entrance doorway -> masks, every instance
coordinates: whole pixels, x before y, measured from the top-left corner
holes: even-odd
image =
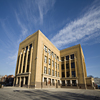
[[[23,87],[23,76],[21,79],[21,87]]]

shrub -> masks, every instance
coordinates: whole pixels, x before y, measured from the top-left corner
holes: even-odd
[[[0,89],[2,85],[0,83]]]

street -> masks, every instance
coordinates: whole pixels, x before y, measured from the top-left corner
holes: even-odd
[[[93,90],[77,89],[64,89],[66,88],[62,89],[63,88],[59,89],[30,89],[26,88],[12,87],[3,87],[5,88],[1,88],[0,91],[0,100],[100,100],[100,90]]]

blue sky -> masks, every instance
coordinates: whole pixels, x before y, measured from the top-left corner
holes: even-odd
[[[25,38],[38,30],[41,30],[45,35],[59,50],[79,44],[81,44],[85,58],[87,73],[87,75],[92,75],[95,77],[100,77],[100,0],[0,0],[0,75],[3,75],[8,74],[6,75],[13,74],[14,76],[16,64],[19,44],[19,43],[25,39]]]

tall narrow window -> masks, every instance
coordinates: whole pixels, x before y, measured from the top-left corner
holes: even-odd
[[[66,69],[69,69],[69,63],[66,64]]]
[[[57,72],[55,70],[55,76],[57,76]]]
[[[71,57],[71,59],[74,59],[74,54],[70,55]]]
[[[58,65],[58,71],[59,69],[59,63]]]
[[[51,75],[51,69],[49,67],[48,71],[49,69],[49,75]]]
[[[62,72],[62,77],[65,77],[65,72]]]
[[[69,76],[70,78],[70,73],[69,72],[66,73],[68,78]]]
[[[47,63],[47,57],[45,56],[44,62]]]
[[[25,85],[28,85],[28,77],[25,77]]]
[[[75,68],[75,63],[73,61],[71,64],[71,68]]]
[[[76,71],[72,71],[72,77],[76,77],[75,72]]]
[[[45,52],[47,52],[47,47],[45,45],[44,48]]]
[[[44,73],[47,74],[47,67],[44,67]]]
[[[51,55],[50,52],[51,54],[51,50],[49,48],[48,51],[49,55]]]
[[[66,56],[66,60],[69,60],[69,56]]]
[[[52,70],[52,76],[54,76],[54,70]]]
[[[54,67],[54,61],[52,59],[52,67]]]
[[[64,61],[64,57],[61,57],[61,61]]]
[[[62,70],[64,70],[64,64],[60,65],[62,66]]]

